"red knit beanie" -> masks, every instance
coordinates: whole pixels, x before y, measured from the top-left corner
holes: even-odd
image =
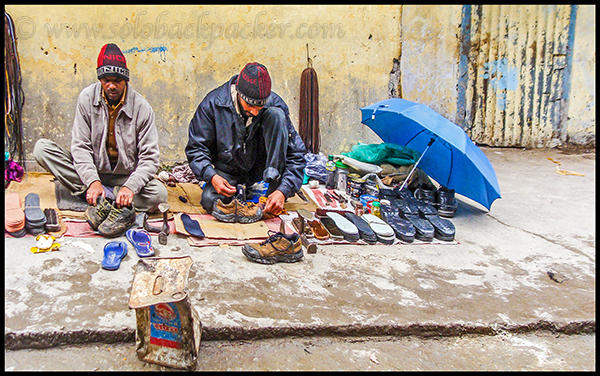
[[[127,69],[127,65],[125,57],[119,47],[115,44],[110,43],[103,46],[98,56],[97,63],[97,75],[98,79],[107,76],[116,76],[129,81],[129,70]]]
[[[244,67],[238,77],[236,85],[237,86],[237,90],[241,97],[251,106],[264,106],[271,93],[271,80],[267,68],[263,65],[255,62],[251,62]]]

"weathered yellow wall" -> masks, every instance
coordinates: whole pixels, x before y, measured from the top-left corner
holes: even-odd
[[[188,124],[198,104],[208,92],[238,73],[247,62],[257,61],[267,65],[273,80],[273,88],[289,105],[293,123],[298,129],[299,86],[301,73],[307,66],[307,47],[319,80],[320,122],[323,153],[347,151],[358,142],[381,142],[376,135],[360,123],[360,108],[386,98],[392,59],[399,56],[399,26],[400,6],[392,5],[378,6],[267,6],[125,5],[121,6],[8,5],[4,8],[14,19],[26,101],[23,112],[24,146],[29,162],[34,143],[40,136],[54,139],[68,147],[76,99],[82,89],[97,80],[95,73],[96,60],[101,47],[106,43],[114,42],[124,51],[131,74],[130,84],[153,104],[160,137],[161,160],[165,162],[185,160],[184,148],[187,141]]]
[[[436,6],[422,5],[404,5],[402,11],[402,55],[401,62],[403,98],[412,101],[426,104],[450,120],[455,121],[457,94],[456,86],[458,71],[459,54],[458,47],[458,34],[460,33],[461,5],[440,5]]]
[[[399,59],[400,95],[405,99],[427,104],[444,116],[462,126],[459,116],[461,100],[459,91],[461,55],[478,51],[461,51],[463,5],[315,5],[273,6],[243,5],[211,6],[189,5],[165,6],[139,5],[107,6],[7,5],[5,9],[15,21],[25,100],[23,112],[24,146],[27,161],[32,161],[31,151],[37,138],[49,137],[68,147],[76,98],[83,88],[96,81],[96,59],[101,46],[110,42],[117,43],[125,53],[131,73],[131,85],[148,99],[156,111],[162,162],[183,161],[189,121],[198,104],[207,93],[236,74],[248,61],[259,61],[268,67],[273,80],[273,88],[289,105],[293,122],[298,129],[300,73],[307,67],[307,47],[319,80],[321,151],[326,154],[348,151],[358,142],[375,143],[382,142],[377,135],[361,123],[360,108],[388,97],[393,58]],[[558,138],[551,139],[556,129],[550,128],[542,143],[533,136],[543,131],[522,121],[504,127],[503,132],[531,132],[529,143],[535,146],[558,146],[564,141],[586,145],[595,145],[595,7],[579,5],[577,9],[572,51],[570,86],[567,115],[549,112],[547,116],[564,116]],[[545,30],[558,22],[564,27],[569,19],[542,19],[554,6],[512,6],[498,8],[483,6],[485,17],[492,17],[492,25],[534,25],[539,35],[548,35],[547,43],[565,46],[567,30],[563,28],[557,40],[551,40],[560,30]],[[511,135],[504,134],[496,145],[516,146]],[[514,54],[507,40],[495,37],[494,43]],[[481,57],[481,65],[502,57],[490,55]],[[485,119],[483,126],[496,127],[494,121]],[[508,90],[507,104],[516,93]],[[497,134],[495,128],[490,128],[485,135]],[[475,71],[476,78],[482,78],[484,71]],[[510,29],[520,35],[530,31]],[[507,116],[512,121],[518,121],[518,116]],[[564,54],[556,59],[564,62]]]

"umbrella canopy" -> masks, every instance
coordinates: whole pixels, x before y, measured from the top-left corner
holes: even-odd
[[[453,189],[458,193],[483,205],[489,210],[494,200],[501,197],[500,190],[495,172],[489,160],[481,150],[475,145],[462,128],[443,117],[428,106],[398,98],[392,98],[361,108],[362,116],[362,123],[368,126],[385,142],[408,146],[422,153],[421,159],[418,163],[420,168],[441,185]],[[431,146],[427,148],[433,138]]]

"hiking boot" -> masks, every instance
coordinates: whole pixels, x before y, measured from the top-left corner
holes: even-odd
[[[281,232],[276,232],[269,230],[270,237],[262,243],[248,243],[243,245],[242,252],[249,260],[259,263],[266,264],[273,264],[277,262],[284,262],[291,263],[301,261],[303,257],[302,243],[300,237],[297,233],[289,234],[285,234]]]
[[[87,208],[83,214],[83,216],[92,229],[92,230],[97,231],[100,225],[106,218],[110,212],[113,208],[113,201],[108,199],[101,196],[96,197],[96,206],[91,205]]]
[[[135,223],[136,217],[135,209],[133,207],[127,207],[119,208],[113,207],[105,220],[99,225],[98,230],[99,234],[105,237],[112,238],[120,236]]]
[[[233,200],[236,204],[236,221],[240,223],[253,223],[261,219],[263,214],[262,209],[257,205],[255,203],[237,200]]]
[[[215,199],[212,212],[211,214],[218,220],[223,222],[232,223],[236,222],[236,209],[237,203],[236,205],[237,200],[232,200],[229,204],[225,204],[219,199]]]
[[[220,199],[216,199],[213,208],[212,215],[219,221],[231,223],[237,222],[242,223],[252,223],[262,219],[262,209],[257,205],[253,203],[239,200],[240,199],[235,198],[228,204],[224,204]]]

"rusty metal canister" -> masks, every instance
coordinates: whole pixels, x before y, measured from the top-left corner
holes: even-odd
[[[193,263],[190,256],[169,258],[141,258],[136,265],[129,301],[129,308],[136,310],[136,352],[140,360],[165,366],[181,369],[192,369],[196,363],[199,350],[202,328],[197,312],[191,304],[186,287],[189,270]]]

